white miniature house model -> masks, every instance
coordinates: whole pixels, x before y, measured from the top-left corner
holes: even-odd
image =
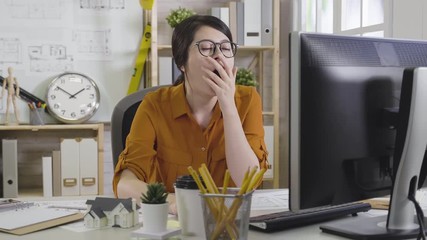
[[[84,223],[87,228],[99,228],[103,227],[110,226],[125,228],[129,228],[135,226],[138,222],[138,212],[139,206],[136,205],[136,200],[131,198],[125,199],[106,198],[100,197],[96,197],[95,200],[89,200],[85,203],[88,205],[88,209],[90,209],[86,214],[84,218]]]

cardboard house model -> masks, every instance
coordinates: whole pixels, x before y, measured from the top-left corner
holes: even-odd
[[[106,198],[100,197],[96,197],[95,200],[88,200],[86,203],[89,210],[84,217],[84,223],[87,228],[100,228],[108,226],[111,226],[124,228],[128,228],[132,227],[138,223],[138,212],[139,206],[136,205],[136,200],[130,198],[126,199]]]

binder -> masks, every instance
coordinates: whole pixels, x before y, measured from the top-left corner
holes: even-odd
[[[98,189],[97,185],[98,181],[98,160],[97,143],[94,138],[83,138],[79,143],[79,150],[80,172],[80,195],[94,195],[98,194]]]
[[[262,1],[261,10],[261,44],[264,46],[268,46],[273,45],[273,0],[264,0]]]
[[[228,28],[229,26],[229,8],[227,7],[221,7],[220,10],[220,14],[221,18],[220,18],[227,26]]]
[[[158,73],[159,79],[159,85],[168,85],[172,84],[173,80],[173,75],[172,77],[173,71],[173,66],[174,62],[172,61],[172,57],[159,56],[159,75]]]
[[[172,77],[173,83],[177,80],[180,75],[182,74],[180,70],[177,66],[173,58],[172,59]]]
[[[79,155],[79,144],[78,139],[61,139],[60,147],[61,151],[61,196],[75,196],[79,195],[80,191],[79,186],[80,186],[79,177],[80,166]]]
[[[61,196],[61,164],[60,151],[56,150],[52,151],[52,174],[53,196]]]
[[[245,34],[244,23],[245,19],[244,18],[244,3],[242,2],[236,2],[237,7],[236,5],[237,10],[236,14],[237,28],[237,37],[235,41],[240,45],[245,45],[244,38]]]
[[[232,1],[230,2],[229,3],[229,28],[232,35],[233,41],[234,43],[235,41],[238,45],[237,40],[237,2],[233,1]]]
[[[244,33],[245,31],[244,40],[244,44],[247,46],[260,46],[261,44],[261,13],[260,15],[261,7],[261,0],[245,0],[244,5]]]
[[[220,19],[228,26],[230,25],[229,22],[229,8],[227,7],[212,7],[211,10],[211,15],[216,17]]]
[[[269,152],[268,156],[267,160],[268,158],[269,165],[267,170],[264,175],[264,179],[269,179],[273,178],[274,174],[273,175],[274,169],[274,126],[264,126],[264,131],[265,135],[264,138],[268,153]]]
[[[43,196],[46,197],[52,197],[53,195],[53,188],[52,183],[53,179],[52,172],[52,157],[50,156],[43,156],[42,159],[42,164],[43,192]]]
[[[17,160],[18,162],[17,149],[17,139],[2,139],[2,145],[3,175],[3,198],[14,198],[18,197],[18,173],[17,169],[18,167]]]

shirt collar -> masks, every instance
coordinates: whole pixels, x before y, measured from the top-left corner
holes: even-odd
[[[175,87],[173,87],[172,96],[171,95],[172,102],[175,106],[172,108],[172,112],[174,119],[175,119],[183,115],[188,113],[188,109],[187,102],[185,95],[184,83],[182,83]]]
[[[173,118],[175,119],[185,114],[190,115],[190,112],[185,93],[184,83],[183,83],[173,88],[171,99],[172,99],[172,103],[174,103],[174,107],[172,109]],[[217,102],[214,108],[213,119],[217,119],[221,117],[222,115],[218,102]]]

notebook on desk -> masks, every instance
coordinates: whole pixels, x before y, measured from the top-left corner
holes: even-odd
[[[33,232],[71,222],[82,219],[85,214],[78,211],[67,209],[50,208],[47,206],[42,206],[32,203],[6,199],[0,201],[0,231],[17,235],[22,235]]]

